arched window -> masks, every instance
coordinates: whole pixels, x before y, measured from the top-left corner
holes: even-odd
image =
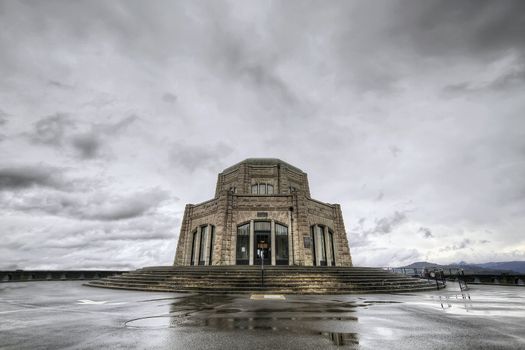
[[[201,229],[200,239],[199,252],[199,265],[205,265],[205,256],[206,246],[208,231],[208,226],[202,226]]]
[[[249,246],[250,224],[248,223],[237,227],[237,232],[236,255],[236,265],[249,265]]]
[[[195,265],[195,255],[197,235],[197,230],[196,230],[192,233],[192,237],[191,254],[190,265]]]
[[[275,234],[276,264],[279,265],[288,265],[289,260],[288,237],[288,229],[286,226],[279,224],[275,224]]]
[[[317,229],[319,238],[319,242],[320,250],[319,248],[320,254],[320,266],[327,266],[327,258],[325,240],[324,227],[320,226],[317,226]]]
[[[251,187],[251,194],[266,195],[270,195],[274,194],[274,187],[272,184],[262,183],[256,183],[258,184],[253,184]]]
[[[311,228],[310,235],[312,243],[312,249],[313,265],[315,266],[319,265],[320,266],[328,266],[327,255],[327,250],[330,249],[326,246],[325,231],[325,227],[321,225],[312,225]]]
[[[313,266],[317,266],[316,242],[315,225],[312,225],[310,231],[310,237],[312,253],[312,264]]]
[[[212,265],[213,261],[213,253],[215,237],[215,226],[212,225],[211,227],[210,240],[209,252],[208,259],[208,265]]]
[[[213,258],[213,250],[215,237],[215,227],[212,225],[202,225],[192,232],[191,240],[192,238],[191,248],[190,265],[211,265]]]
[[[331,252],[331,266],[336,266],[336,264],[335,257],[336,253],[334,245],[334,234],[332,230],[329,230],[328,233],[329,237],[329,241]]]

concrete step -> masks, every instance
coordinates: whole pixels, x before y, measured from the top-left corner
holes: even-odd
[[[435,286],[427,285],[416,285],[412,284],[400,285],[343,285],[331,284],[315,286],[287,286],[279,285],[275,286],[269,285],[251,285],[239,286],[217,285],[211,286],[193,285],[163,284],[165,285],[137,284],[113,283],[90,283],[90,285],[95,286],[115,287],[124,288],[144,289],[159,288],[171,291],[185,290],[200,291],[222,290],[239,291],[283,290],[284,289],[298,291],[308,290],[313,291],[319,290],[342,291],[363,291],[384,290],[388,289],[391,290],[408,289],[412,290],[423,289],[435,289]]]
[[[162,286],[136,286],[102,285],[87,284],[88,286],[109,288],[116,289],[165,292],[191,292],[220,294],[253,293],[306,294],[355,294],[378,293],[401,293],[423,291],[436,290],[435,286],[429,287],[384,288],[366,289],[334,289],[330,288],[302,289],[297,290],[288,288],[282,288],[278,289],[274,288],[250,288],[246,289],[216,288],[207,288],[175,287],[177,288]]]
[[[123,289],[178,292],[177,291],[216,293],[223,292],[236,293],[259,292],[268,292],[318,294],[364,293],[371,292],[377,293],[409,291],[432,290],[436,288],[434,282],[429,283],[425,280],[417,279],[375,268],[331,267],[306,267],[268,266],[265,270],[264,286],[261,286],[261,277],[260,268],[256,266],[204,266],[176,267],[152,267],[144,268],[118,276],[113,276],[88,283],[88,286]]]

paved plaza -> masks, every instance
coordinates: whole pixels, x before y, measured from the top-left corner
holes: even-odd
[[[445,290],[407,294],[384,294],[321,296],[246,294],[234,295],[218,295],[138,292],[94,288],[83,286],[80,281],[0,283],[0,349],[186,349],[320,349],[339,348],[364,349],[525,349],[525,289],[520,287],[486,286],[477,285],[462,293],[452,284]]]

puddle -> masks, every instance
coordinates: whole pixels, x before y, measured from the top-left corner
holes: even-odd
[[[398,301],[382,301],[378,300],[374,301],[370,300],[371,301],[364,301],[365,304],[395,304],[402,303],[404,302]]]
[[[242,311],[241,309],[217,309],[215,312],[215,313],[220,314],[225,314],[238,313]]]
[[[279,295],[265,294],[267,295],[261,294],[254,294],[252,295],[251,295],[250,299],[255,300],[284,300],[286,299],[284,295]]]
[[[290,317],[263,317],[241,318],[207,318],[203,319],[193,318],[188,318],[189,314],[176,316],[170,315],[163,315],[140,318],[128,321],[124,324],[126,328],[149,329],[156,329],[186,327],[212,327],[219,330],[247,330],[264,331],[292,333],[306,335],[320,335],[330,340],[333,344],[338,346],[355,344],[359,344],[357,333],[329,332],[322,332],[287,323],[290,321],[318,321],[322,320],[351,321],[357,321],[356,317],[308,317],[304,318]]]
[[[321,335],[326,337],[332,341],[334,345],[338,345],[338,346],[354,344],[355,345],[359,344],[358,337],[359,336],[355,333],[342,333],[324,332],[320,332]]]
[[[124,323],[124,326],[128,328],[151,329],[173,328],[178,326],[184,316],[177,317],[172,315],[162,315],[160,316],[155,316],[140,318],[128,321]]]
[[[280,313],[289,312],[314,313],[342,313],[355,312],[354,307],[358,307],[354,305],[351,309],[347,308],[340,308],[332,307],[334,308],[326,307],[315,307],[309,306],[307,307],[281,308],[261,308],[250,310],[256,313],[261,313],[282,312]]]
[[[180,296],[176,297],[168,297],[152,299],[141,300],[137,302],[145,302],[143,303],[149,302],[153,302],[167,300],[175,300],[180,299],[186,297],[184,296]]]
[[[206,327],[222,331],[250,330],[268,332],[278,332],[301,335],[321,336],[335,345],[340,346],[358,344],[357,334],[349,332],[335,332],[329,331],[331,327],[336,327],[338,331],[347,329],[356,323],[358,319],[355,315],[356,308],[363,305],[361,300],[357,303],[345,301],[327,300],[314,303],[297,301],[273,304],[272,300],[268,300],[273,307],[254,308],[254,302],[246,299],[236,297],[205,295],[190,295],[186,297],[174,299],[167,314],[155,315],[133,319],[123,323],[126,328],[146,329],[191,328],[199,328]],[[258,304],[262,301],[254,301]]]
[[[266,325],[266,323],[272,323],[276,322],[285,323],[292,321],[314,322],[317,321],[357,321],[357,317],[348,316],[344,317],[331,316],[315,317],[260,317],[226,318],[215,317],[209,318],[199,318],[197,317],[189,318],[189,314],[151,316],[130,320],[124,323],[125,327],[132,328],[170,328],[184,326],[211,326],[215,328],[226,330],[243,329],[266,329],[279,330],[283,329],[290,330],[289,326],[280,327],[276,325]]]

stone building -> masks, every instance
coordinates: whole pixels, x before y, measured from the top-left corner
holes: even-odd
[[[341,211],[340,205],[321,202],[311,198],[307,174],[298,168],[278,159],[255,158],[245,160],[226,169],[219,174],[214,198],[203,203],[186,205],[175,258],[174,266],[203,265],[283,265],[314,266],[352,266],[352,262]]]

